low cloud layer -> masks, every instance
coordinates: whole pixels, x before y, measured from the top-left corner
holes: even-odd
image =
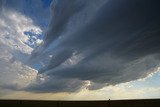
[[[146,77],[150,73],[156,72],[155,68],[159,67],[160,61],[159,51],[160,49],[160,12],[159,1],[147,0],[136,0],[132,1],[124,0],[84,0],[86,1],[78,0],[58,0],[53,2],[52,11],[52,19],[47,32],[44,39],[44,43],[42,44],[33,51],[31,58],[30,63],[35,63],[39,62],[44,63],[45,66],[39,71],[39,75],[42,75],[48,77],[41,82],[43,83],[31,85],[28,89],[33,91],[52,92],[67,91],[67,92],[79,90],[81,87],[85,86],[89,89],[98,89],[103,87],[107,85],[113,85],[126,82],[132,81],[137,79]],[[86,86],[86,81],[88,81],[91,83]]]

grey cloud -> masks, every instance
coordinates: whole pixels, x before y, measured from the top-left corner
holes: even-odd
[[[45,92],[58,92],[56,93],[61,92],[72,92],[79,91],[82,87],[84,83],[82,81],[75,79],[60,79],[53,76],[46,78],[45,81],[40,80],[41,77],[38,76],[37,79],[37,81],[26,88],[24,88],[24,90],[29,91],[31,91],[37,93],[42,92],[40,93]]]
[[[81,2],[79,1],[81,0],[65,0],[63,1],[56,1],[58,2],[57,5],[54,6],[53,9],[54,14],[52,18],[53,18],[53,19],[50,24],[51,27],[49,27],[48,31],[44,39],[44,42],[46,45],[50,43],[60,35],[60,32],[61,34],[66,24],[70,17],[72,17],[76,12],[80,11],[84,4]],[[50,36],[51,35],[53,36]]]
[[[85,1],[79,0],[66,0],[62,1],[60,0],[58,1],[54,0],[56,1],[52,3],[52,19],[49,25],[48,31],[46,33],[44,39],[44,43],[32,52],[32,55],[34,58],[39,55],[38,54],[43,52],[47,47],[49,47],[48,45],[52,44],[58,37],[63,36],[63,34],[67,35],[67,34],[69,35],[74,32],[83,27],[89,20],[93,14],[108,0],[99,0],[101,1],[93,0],[89,0]]]
[[[63,63],[63,62],[72,56],[72,52],[67,50],[63,50],[63,51],[58,52],[50,61],[48,65],[40,70],[39,69],[39,73],[42,73],[46,71],[56,67]]]
[[[7,0],[0,0],[0,11],[2,11],[4,5],[6,1]]]
[[[158,0],[153,1],[151,0],[136,0],[132,1],[124,0],[107,0],[104,2],[95,10],[91,8],[87,10],[89,15],[86,18],[87,21],[83,23],[84,17],[77,20],[73,18],[75,14],[75,16],[84,15],[84,11],[89,4],[90,4],[89,0],[82,4],[82,8],[80,3],[77,4],[78,0],[73,3],[67,2],[60,8],[69,6],[64,13],[58,16],[59,21],[56,21],[56,15],[53,14],[53,18],[49,27],[44,44],[36,49],[33,53],[36,61],[40,61],[49,55],[52,54],[54,58],[49,61],[49,64],[43,68],[43,72],[40,73],[47,76],[59,78],[59,81],[66,79],[66,84],[70,84],[69,80],[76,79],[80,80],[82,82],[88,80],[92,82],[92,83],[89,89],[97,89],[109,84],[113,85],[138,79],[146,77],[150,73],[155,72],[154,68],[158,67],[160,63],[159,57],[160,43],[160,36],[159,38],[160,30],[160,11],[159,4],[160,4]],[[77,63],[74,64],[69,64],[66,66],[63,65],[69,60]],[[82,56],[83,58],[79,60],[72,59],[73,56],[77,57]],[[75,24],[77,21],[81,22],[79,27]],[[49,88],[54,88],[50,85],[44,88],[46,89]],[[55,43],[55,38],[58,38],[58,43]],[[44,90],[41,88],[35,88],[38,90]],[[74,28],[69,31],[68,27]],[[71,25],[67,23],[72,22],[72,25]],[[55,52],[60,49],[62,51]],[[72,54],[76,51],[76,55]],[[49,80],[46,84],[50,84]],[[60,10],[57,10],[57,15]],[[92,2],[96,4],[98,2]],[[55,14],[56,12],[56,6],[55,8]],[[90,12],[93,14],[89,14]],[[65,91],[65,84],[64,89]]]

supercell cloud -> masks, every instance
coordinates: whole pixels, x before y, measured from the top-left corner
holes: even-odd
[[[87,85],[87,89],[98,89],[103,87],[107,85],[113,85],[121,83],[127,82],[146,77],[149,74],[155,72],[157,67],[159,67],[160,61],[159,51],[160,49],[160,15],[159,0],[131,0],[84,0],[86,1],[78,0],[54,0],[52,6],[52,19],[49,26],[48,30],[44,38],[44,42],[32,52],[30,63],[34,63],[38,62],[45,63],[45,66],[39,70],[39,75],[43,75],[45,77],[44,81],[38,84],[34,84],[29,87],[30,90],[38,91],[51,91],[55,92],[60,91],[75,91],[86,85],[86,80],[91,84]],[[38,78],[37,81],[41,81]]]
[[[156,0],[87,0],[53,0],[51,8],[51,20],[48,28],[46,32],[42,43],[33,50],[27,63],[28,65],[24,71],[28,70],[32,73],[34,73],[34,81],[25,86],[24,90],[35,92],[75,92],[81,89],[86,88],[90,90],[94,90],[102,88],[109,85],[113,85],[133,81],[148,76],[148,75],[157,71],[156,69],[160,66],[160,28],[160,6],[159,8],[160,1]],[[35,78],[36,73],[31,67],[35,66],[36,65],[38,72],[36,79]],[[36,25],[41,25],[40,21],[35,21]],[[0,8],[2,11],[1,0],[0,2]],[[7,65],[9,63],[3,62]],[[12,59],[10,62],[14,62]],[[21,66],[17,61],[17,62],[21,68]]]

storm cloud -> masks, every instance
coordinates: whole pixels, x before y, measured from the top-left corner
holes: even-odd
[[[63,91],[70,92],[78,90],[86,84],[85,81],[90,81],[90,84],[86,87],[89,89],[98,89],[103,87],[107,85],[113,85],[117,84],[131,81],[146,77],[147,75],[156,71],[155,69],[159,67],[160,61],[160,56],[159,52],[160,48],[160,8],[159,6],[160,2],[157,0],[88,0],[83,1],[81,0],[55,0],[52,4],[52,19],[49,26],[48,30],[44,38],[44,42],[32,52],[32,55],[29,62],[32,64],[39,62],[44,63],[45,66],[39,71],[39,75],[43,75],[47,77],[47,79],[43,79],[43,83],[31,85],[28,89],[31,90],[44,91],[53,91],[51,92]]]

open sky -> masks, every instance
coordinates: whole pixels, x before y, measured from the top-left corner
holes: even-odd
[[[119,99],[137,99],[160,98],[160,26],[160,1],[156,0],[75,0],[0,0],[0,99],[25,99],[48,100],[96,100]]]

